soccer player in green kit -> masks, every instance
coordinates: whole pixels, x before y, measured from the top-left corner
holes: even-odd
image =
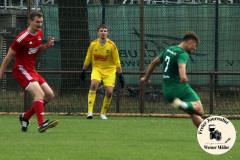
[[[177,46],[172,46],[166,49],[157,57],[152,61],[147,71],[145,76],[141,78],[141,82],[150,82],[149,78],[156,66],[162,63],[163,65],[163,92],[164,96],[168,102],[170,102],[172,107],[177,108],[183,110],[190,115],[195,126],[198,127],[203,120],[201,117],[204,113],[203,107],[199,97],[188,84],[188,79],[186,73],[186,66],[189,58],[189,54],[193,53],[200,41],[197,35],[194,32],[190,31],[186,32],[181,43]]]

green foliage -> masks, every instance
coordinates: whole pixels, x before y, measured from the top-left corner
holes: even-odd
[[[211,155],[202,150],[197,141],[196,136],[196,130],[190,119],[170,118],[122,117],[108,117],[108,120],[102,120],[97,115],[91,120],[87,120],[86,117],[78,116],[45,116],[45,118],[56,119],[60,120],[59,124],[55,128],[47,130],[45,133],[37,133],[37,121],[35,115],[31,120],[31,124],[29,127],[29,132],[25,133],[20,131],[20,124],[16,116],[2,115],[0,118],[0,155],[2,160],[23,160],[27,159],[36,160],[84,160],[88,159],[99,160],[162,160],[201,160],[206,159],[217,160],[230,159],[235,160],[240,159],[239,151],[240,145],[238,139],[230,151],[222,155],[217,156]],[[238,120],[231,120],[237,131],[240,127]]]

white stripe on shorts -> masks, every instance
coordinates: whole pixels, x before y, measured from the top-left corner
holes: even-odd
[[[25,76],[28,80],[32,80],[33,79],[30,74],[26,71],[22,65],[17,65],[19,66],[19,70],[24,74],[22,75],[26,75]]]

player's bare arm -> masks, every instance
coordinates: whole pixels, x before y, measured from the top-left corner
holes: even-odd
[[[48,39],[47,43],[43,45],[39,46],[38,54],[39,53],[46,51],[45,50],[53,46],[54,44],[54,38],[52,38],[51,35]]]
[[[182,63],[179,63],[178,66],[180,78],[180,82],[183,83],[189,82],[188,81],[188,79],[186,73],[186,64]]]
[[[3,73],[4,75],[4,72],[6,69],[8,65],[14,56],[15,56],[16,52],[10,47],[6,57],[4,59],[1,66],[0,71],[0,78],[1,80]]]
[[[88,67],[88,65],[83,65],[83,70],[86,70]]]
[[[148,82],[148,83],[151,81],[149,80],[151,75],[153,71],[156,67],[157,66],[162,63],[160,59],[158,58],[160,57],[156,57],[151,63],[149,66],[149,67],[144,77],[142,77],[140,81],[143,82]]]
[[[83,66],[82,72],[80,73],[80,77],[84,82],[86,77],[85,74],[86,70],[88,67],[88,66],[90,63],[92,59],[92,53],[91,55],[92,51],[93,46],[92,48],[92,43],[91,43],[88,49],[87,55]]]
[[[118,73],[122,73],[122,68],[121,67],[117,67],[117,71]]]

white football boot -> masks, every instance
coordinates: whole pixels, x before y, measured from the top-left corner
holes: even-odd
[[[175,98],[173,102],[171,104],[172,107],[176,109],[179,109],[182,104],[182,102],[179,98]]]
[[[106,113],[101,113],[100,115],[101,119],[107,119],[106,115],[104,114]]]
[[[92,112],[88,112],[87,119],[93,119]]]

